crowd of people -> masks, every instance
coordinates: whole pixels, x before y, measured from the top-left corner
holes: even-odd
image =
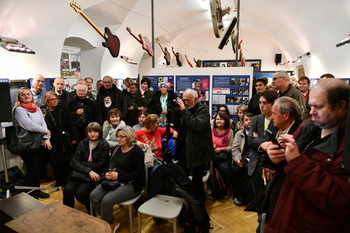
[[[123,92],[117,88],[112,77],[108,76],[103,77],[101,86],[94,90],[92,78],[78,80],[74,94],[64,91],[64,78],[55,79],[52,90],[45,92],[43,75],[34,76],[32,89],[20,87],[15,105],[15,117],[20,126],[29,131],[38,132],[43,135],[43,146],[37,151],[20,155],[27,168],[23,185],[40,186],[40,179],[51,180],[47,175],[47,162],[52,165],[56,187],[63,187],[63,203],[74,208],[74,199],[82,203],[90,214],[90,204],[103,220],[113,224],[113,205],[138,196],[145,185],[144,144],[148,145],[155,157],[153,167],[148,170],[149,176],[164,163],[163,152],[167,146],[168,133],[172,135],[177,145],[173,159],[191,179],[200,197],[199,203],[204,205],[206,196],[202,179],[210,163],[217,169],[228,189],[224,198],[232,198],[235,205],[246,205],[247,194],[255,197],[245,210],[257,212],[259,225],[257,232],[343,232],[350,231],[350,195],[349,174],[342,167],[346,121],[350,89],[347,85],[330,74],[322,75],[320,80],[310,91],[310,80],[305,76],[294,82],[286,71],[277,71],[272,79],[272,87],[268,88],[268,80],[263,77],[254,81],[256,94],[252,96],[248,105],[237,106],[236,119],[231,119],[227,105],[218,105],[216,115],[211,120],[208,105],[201,101],[197,91],[190,89],[184,91],[182,98],[177,98],[165,83],[161,83],[158,91],[150,91],[150,79],[144,78],[137,84],[126,78]],[[114,190],[106,190],[102,182],[116,180],[121,184]],[[30,194],[37,198],[48,198],[49,194],[37,190]],[[72,170],[87,175],[83,180],[73,176]],[[237,190],[247,187],[244,196]]]

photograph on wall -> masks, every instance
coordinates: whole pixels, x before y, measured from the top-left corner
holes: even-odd
[[[74,78],[79,79],[80,77],[80,70],[81,72],[80,65],[80,56],[81,48],[69,46],[64,45],[62,50],[60,63],[61,77],[69,79]]]
[[[170,75],[153,75],[151,76],[142,76],[142,78],[146,78],[150,79],[150,84],[151,90],[155,91],[159,90],[160,86],[160,84],[167,84],[167,85],[170,90],[174,90],[174,76]]]
[[[230,112],[230,118],[237,118],[236,114],[236,110],[237,106],[242,105],[242,104],[247,105],[249,100],[250,90],[250,75],[213,75],[213,93],[212,97],[213,101],[212,115],[214,116],[217,112],[217,105],[227,105]]]
[[[182,94],[188,88],[196,90],[200,101],[204,101],[209,107],[209,94],[210,94],[209,90],[209,86],[210,76],[208,75],[187,75],[189,76],[183,75],[179,75],[175,77],[176,79],[176,88],[175,86],[176,93]]]

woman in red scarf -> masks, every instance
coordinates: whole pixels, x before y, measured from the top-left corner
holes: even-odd
[[[15,119],[21,127],[28,131],[42,133],[43,137],[43,146],[40,147],[38,151],[31,152],[22,154],[20,156],[24,162],[27,170],[22,185],[27,186],[40,187],[40,167],[43,160],[40,155],[45,153],[39,153],[40,150],[44,150],[44,147],[51,150],[51,142],[50,144],[51,132],[47,128],[43,115],[41,111],[36,105],[34,101],[33,95],[29,88],[25,87],[21,87],[18,92],[17,102],[15,103],[15,107],[14,111]],[[50,197],[50,195],[39,190],[35,190],[29,194],[36,198],[46,198]]]
[[[230,126],[230,119],[228,115],[224,112],[218,112],[214,118],[212,134],[212,138],[214,146],[214,150],[217,155],[223,151],[227,153],[227,157],[223,160],[218,160],[214,161],[214,166],[216,167],[223,178],[227,188],[230,186],[229,171],[229,167],[232,161],[231,151],[234,137],[234,133]],[[229,197],[229,191],[225,198]]]

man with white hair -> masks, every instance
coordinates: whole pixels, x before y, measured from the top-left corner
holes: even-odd
[[[46,91],[44,90],[45,82],[44,76],[40,74],[36,74],[33,79],[32,84],[31,92],[33,93],[34,101],[38,107],[40,107],[44,105],[44,98]]]
[[[64,78],[59,77],[54,80],[53,85],[52,91],[53,91],[58,95],[60,102],[61,105],[67,105],[71,98],[70,93],[64,90],[65,84]]]
[[[274,75],[273,79],[272,84],[275,90],[279,91],[279,96],[288,96],[296,100],[302,110],[306,107],[305,106],[304,98],[301,92],[292,85],[291,80],[289,75],[286,71],[280,70],[282,71],[277,71]]]
[[[204,102],[198,101],[198,94],[195,90],[187,89],[183,95],[183,99],[177,98],[176,102],[179,106],[173,112],[174,129],[179,131],[176,149],[176,156],[178,157],[179,165],[189,174],[192,169],[192,180],[198,190],[201,197],[205,198],[203,183],[202,179],[204,171],[205,164],[215,159],[211,132],[209,111],[208,107]]]

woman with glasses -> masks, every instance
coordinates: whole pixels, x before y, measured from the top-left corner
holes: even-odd
[[[96,212],[100,215],[102,219],[111,224],[113,223],[113,207],[114,205],[131,199],[139,195],[142,189],[145,185],[145,175],[144,154],[142,150],[135,144],[136,140],[134,132],[130,126],[125,126],[118,129],[116,133],[116,137],[118,145],[113,152],[110,159],[110,171],[105,174],[106,180],[115,180],[119,181],[121,185],[113,191],[109,191],[104,189],[100,183],[90,194],[90,199],[92,206]],[[114,233],[119,224],[118,222],[114,229]]]
[[[55,187],[59,187],[65,184],[67,181],[71,171],[70,160],[73,155],[73,149],[72,144],[77,144],[77,136],[73,121],[70,116],[68,108],[64,105],[60,105],[58,95],[53,91],[48,91],[45,95],[44,100],[45,106],[41,108],[44,115],[45,113],[45,121],[49,130],[51,131],[51,141],[52,149],[47,151],[51,165],[52,165],[56,182]]]

